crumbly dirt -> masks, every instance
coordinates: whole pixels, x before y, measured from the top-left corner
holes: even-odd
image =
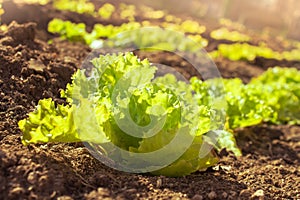
[[[24,17],[15,16],[15,20],[22,24],[14,22],[10,24],[8,32],[0,33],[0,199],[191,199],[195,200],[208,199],[300,199],[300,127],[289,125],[276,125],[265,124],[258,126],[236,130],[237,145],[242,149],[243,155],[237,158],[231,152],[221,151],[219,155],[220,160],[217,165],[202,172],[197,172],[185,177],[177,178],[170,178],[162,176],[152,176],[148,174],[131,174],[114,170],[105,166],[91,155],[82,143],[59,144],[57,143],[23,146],[20,139],[22,134],[17,125],[18,121],[26,117],[28,113],[33,110],[39,99],[52,97],[57,103],[65,103],[59,96],[59,91],[64,88],[71,79],[72,73],[79,68],[84,60],[91,50],[84,45],[54,39],[52,44],[48,44],[43,38],[55,37],[46,32],[44,23],[53,15],[44,16],[43,13],[59,13],[67,19],[76,14],[72,13],[49,10],[49,6],[43,7],[33,7],[41,12],[42,23],[31,13],[27,13],[26,19],[30,23],[24,23]],[[274,61],[261,59],[252,63],[242,62],[234,62],[224,59],[220,59],[215,62],[222,76],[227,78],[240,77],[244,82],[248,82],[250,78],[260,74],[269,67],[285,63],[267,64]],[[169,53],[147,54],[136,52],[141,58],[148,57],[151,62],[158,62],[172,67],[183,73],[186,78],[198,74],[191,68],[189,63]],[[285,62],[286,66],[299,66],[299,63]],[[14,19],[9,19],[7,14],[3,17],[7,24]],[[21,6],[19,12],[30,8]],[[42,30],[45,37],[40,36]]]

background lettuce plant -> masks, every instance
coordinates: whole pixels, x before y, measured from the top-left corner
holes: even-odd
[[[245,34],[243,34],[237,31],[231,31],[224,27],[211,31],[210,35],[213,39],[220,40],[227,40],[235,42],[246,42],[250,41],[250,37]]]

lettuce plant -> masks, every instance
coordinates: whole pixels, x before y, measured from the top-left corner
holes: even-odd
[[[71,41],[86,42],[87,40],[86,38],[88,34],[86,31],[86,26],[84,23],[80,23],[76,24],[69,21],[64,21],[60,19],[54,18],[56,19],[51,20],[48,25],[48,30],[50,33],[54,33],[59,34],[62,39],[66,39]]]
[[[148,19],[160,19],[164,17],[166,13],[166,11],[160,10],[154,10],[153,8],[143,5],[141,6],[140,7],[141,11],[143,16],[144,17]]]
[[[92,60],[94,67],[91,71],[79,70],[74,74],[72,83],[67,85],[66,90],[61,91],[61,96],[66,99],[68,105],[57,105],[50,99],[40,100],[36,110],[29,114],[28,118],[20,121],[19,126],[23,133],[22,140],[23,144],[43,142],[74,142],[83,141],[95,145],[104,145],[112,144],[121,151],[129,152],[127,156],[119,152],[105,149],[108,156],[121,163],[146,166],[147,170],[155,174],[160,174],[170,176],[180,176],[189,174],[200,169],[204,169],[215,164],[218,159],[212,151],[212,144],[220,148],[227,147],[239,152],[235,145],[234,138],[230,132],[217,132],[223,125],[223,120],[215,118],[216,109],[206,104],[196,100],[193,88],[187,83],[178,81],[171,75],[154,79],[156,68],[146,60],[141,61],[131,53],[122,54],[102,55],[98,58]],[[131,157],[132,153],[145,154],[162,150],[163,154],[139,158]],[[169,157],[177,158],[167,165],[156,168]],[[220,135],[227,139],[213,142]],[[216,131],[210,140],[209,133]],[[204,156],[199,156],[200,152]],[[85,75],[89,72],[90,76]]]
[[[227,124],[230,129],[245,127],[263,123],[286,124],[284,123],[293,124],[300,124],[300,92],[300,72],[294,68],[287,68],[275,67],[268,70],[258,77],[254,78],[247,84],[243,84],[241,80],[236,78],[232,79],[223,80],[225,88],[227,105]]]
[[[262,75],[258,77],[253,79],[249,84],[250,88],[248,89],[255,92],[263,102],[273,110],[275,114],[273,117],[275,117],[274,119],[275,123],[279,123],[300,124],[300,73],[297,69],[293,68],[285,68],[275,67],[269,69]]]
[[[246,42],[250,41],[250,37],[237,31],[230,31],[226,28],[222,27],[222,28],[217,29],[211,32],[210,35],[213,39],[220,40],[224,39],[227,40],[235,42]]]
[[[130,4],[120,3],[119,6],[120,12],[119,10],[120,14],[120,18],[123,19],[130,21],[135,21],[136,10],[136,6],[132,4]]]
[[[67,0],[69,1],[63,0],[54,0],[53,2],[53,6],[58,9],[61,10],[66,10],[74,12],[81,13],[89,14],[93,15],[95,11],[95,7],[93,3],[89,2],[89,0]]]
[[[206,31],[206,27],[202,25],[201,25],[196,21],[190,20],[186,20],[178,23],[164,22],[162,23],[162,27],[165,28],[175,31],[192,34],[201,34],[205,32]]]
[[[115,10],[115,9],[114,5],[113,5],[109,3],[107,3],[103,4],[98,10],[98,13],[101,18],[106,19],[110,19],[110,18]]]

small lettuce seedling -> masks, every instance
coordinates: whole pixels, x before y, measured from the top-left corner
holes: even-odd
[[[101,18],[106,19],[110,19],[115,10],[115,9],[114,5],[113,5],[109,3],[106,3],[104,4],[99,8],[98,13]]]
[[[213,39],[220,40],[227,40],[235,42],[246,42],[250,41],[250,37],[248,35],[240,33],[241,32],[235,31],[229,31],[227,28],[223,27],[218,29],[217,29],[211,32],[210,35]]]
[[[83,14],[83,13],[93,15],[95,11],[95,7],[93,3],[89,2],[89,0],[54,0],[53,3],[53,7],[60,10],[66,10]]]

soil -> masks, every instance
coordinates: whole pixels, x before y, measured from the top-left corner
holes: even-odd
[[[2,16],[3,22],[10,24],[8,31],[0,34],[0,199],[191,199],[195,200],[206,199],[300,199],[300,127],[289,125],[272,125],[268,124],[236,130],[237,142],[243,153],[242,157],[236,157],[231,153],[224,150],[219,153],[220,160],[217,165],[204,171],[200,171],[181,178],[170,178],[162,176],[152,176],[148,174],[129,174],[108,168],[90,154],[82,143],[69,143],[65,144],[55,143],[23,146],[20,139],[22,134],[17,125],[18,121],[26,117],[29,112],[33,110],[39,99],[52,97],[56,103],[65,103],[59,96],[59,90],[65,88],[67,83],[71,81],[71,75],[78,69],[91,50],[83,44],[64,41],[57,39],[46,31],[46,23],[54,16],[61,16],[65,19],[87,20],[91,24],[97,22],[87,16],[54,10],[49,4],[44,7],[37,5],[18,5],[6,2],[3,8],[7,9],[6,15]],[[253,62],[234,62],[224,59],[220,59],[215,62],[219,69],[222,76],[228,78],[239,77],[245,82],[260,74],[269,67],[279,65],[299,68],[299,63],[258,59]],[[191,67],[189,63],[175,55],[166,52],[147,54],[136,52],[141,58],[148,57],[151,62],[158,62],[172,67],[183,73],[186,79],[197,74]],[[16,10],[26,16],[12,14],[8,10]],[[52,45],[47,43],[48,38],[54,38]],[[216,41],[211,41],[214,46]]]

